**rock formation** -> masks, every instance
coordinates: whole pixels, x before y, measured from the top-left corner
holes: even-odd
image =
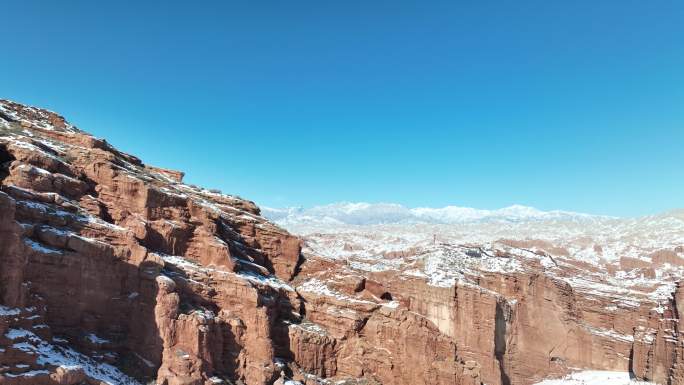
[[[353,384],[527,385],[580,368],[626,371],[641,379],[667,384],[684,384],[683,346],[679,337],[684,291],[678,283],[684,268],[684,248],[664,243],[645,257],[629,255],[612,259],[592,244],[598,262],[580,258],[559,241],[503,238],[479,243],[441,241],[428,229],[410,228],[410,234],[431,234],[404,238],[397,230],[368,227],[302,233],[301,239],[261,217],[259,208],[253,202],[182,183],[184,173],[153,167],[80,130],[55,113],[2,100],[0,104],[0,384],[122,384],[199,385],[222,384]]]

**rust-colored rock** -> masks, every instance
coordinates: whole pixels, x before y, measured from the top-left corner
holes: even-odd
[[[436,235],[426,242],[385,249],[372,244],[385,242],[375,232],[308,233],[304,256],[301,239],[262,218],[254,202],[181,183],[184,173],[151,166],[74,127],[56,113],[0,100],[0,384],[120,384],[199,385],[222,384],[265,385],[299,382],[303,384],[466,385],[527,385],[577,368],[629,371],[639,378],[669,384],[684,384],[684,352],[680,339],[684,294],[677,281],[683,253],[681,246],[663,247],[641,256],[622,255],[612,259],[606,247],[582,235],[571,242],[503,237],[481,245],[438,240]],[[573,258],[576,243],[593,251],[594,260]],[[624,290],[617,281],[627,279],[639,282]],[[395,229],[388,229],[387,243],[396,239]]]

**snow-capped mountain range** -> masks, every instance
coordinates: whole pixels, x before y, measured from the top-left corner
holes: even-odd
[[[400,204],[388,203],[358,203],[343,202],[309,208],[293,207],[280,209],[276,208],[262,207],[262,215],[282,225],[319,224],[372,225],[381,224],[420,223],[443,224],[459,224],[479,222],[501,222],[512,223],[532,221],[547,221],[551,220],[570,221],[590,221],[598,219],[608,219],[609,217],[573,212],[556,210],[550,211],[542,211],[535,208],[521,205],[516,205],[494,210],[489,210],[455,206],[448,206],[441,208],[408,208]]]

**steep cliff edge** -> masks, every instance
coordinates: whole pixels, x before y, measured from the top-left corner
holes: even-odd
[[[159,384],[187,384],[220,383],[222,376],[252,384],[270,383],[280,375],[273,343],[276,326],[285,320],[299,324],[300,298],[284,282],[293,276],[300,261],[300,240],[261,218],[257,207],[251,202],[182,184],[180,173],[146,166],[139,159],[116,150],[106,142],[72,127],[62,117],[47,111],[4,101],[0,105],[0,156],[2,161],[0,241],[0,296],[3,306],[0,315],[0,383],[78,383],[82,378],[113,383],[136,383],[157,377]]]
[[[392,229],[337,229],[333,232],[310,232],[302,240],[264,219],[253,202],[184,184],[180,172],[153,167],[74,127],[55,113],[2,100],[0,111],[0,384],[156,384],[178,385],[303,383],[308,384],[376,384],[525,385],[582,368],[627,371],[642,379],[671,384],[684,383],[679,321],[684,299],[677,282],[682,275],[684,248],[662,248],[649,261],[627,257],[615,263],[586,263],[556,245],[508,240],[466,244],[416,238],[417,228],[411,230],[411,242],[396,242],[402,236]]]

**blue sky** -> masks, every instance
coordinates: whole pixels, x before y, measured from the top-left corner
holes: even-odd
[[[207,1],[198,6],[188,2],[15,1],[3,5],[3,35],[0,58],[0,96],[56,110],[81,127],[154,165],[185,170],[187,181],[237,194],[268,206],[314,205],[340,201],[396,202],[410,206],[459,205],[493,209],[516,203],[547,209],[561,209],[624,216],[650,214],[684,205],[684,4],[680,1],[399,1],[318,1]]]

